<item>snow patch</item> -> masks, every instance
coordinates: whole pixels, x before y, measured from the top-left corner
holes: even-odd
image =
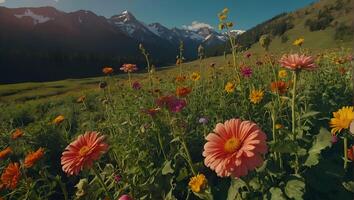
[[[147,26],[147,27],[149,30],[150,31],[156,35],[160,37],[161,37],[161,35],[157,26],[153,25],[151,26]]]
[[[29,9],[27,9],[24,14],[15,14],[15,18],[16,17],[20,19],[24,17],[31,17],[33,20],[34,25],[44,23],[53,19],[45,16],[38,15],[34,13]]]

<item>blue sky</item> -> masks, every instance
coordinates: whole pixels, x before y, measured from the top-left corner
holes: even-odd
[[[195,26],[199,23],[205,23],[217,28],[217,13],[227,6],[230,11],[230,20],[236,24],[235,29],[245,30],[250,28],[280,13],[295,10],[304,7],[315,0],[0,0],[0,6],[11,7],[28,7],[53,6],[63,11],[69,12],[79,10],[90,10],[99,15],[108,17],[120,13],[125,10],[131,11],[138,19],[147,23],[158,22],[168,27],[182,27],[183,25],[190,26],[193,21]]]

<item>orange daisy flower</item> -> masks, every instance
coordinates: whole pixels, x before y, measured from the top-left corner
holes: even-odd
[[[9,147],[5,148],[4,150],[0,151],[0,159],[3,159],[8,155],[12,153],[12,149]]]
[[[18,138],[23,136],[24,132],[20,129],[17,128],[12,134],[12,139],[14,140]]]
[[[44,154],[44,150],[43,148],[39,148],[36,152],[32,152],[27,155],[25,159],[24,164],[25,168],[29,168],[33,166],[38,160],[42,158]]]
[[[271,85],[271,90],[273,93],[277,93],[281,94],[281,95],[286,93],[287,92],[288,84],[287,86],[286,82],[282,81],[275,81],[277,82],[272,82]]]
[[[109,67],[104,67],[102,70],[102,72],[106,75],[112,74],[114,72],[113,68]]]
[[[138,70],[137,65],[135,64],[123,64],[121,68],[119,69],[125,72],[129,72],[130,73]]]
[[[20,179],[20,167],[19,163],[10,163],[5,169],[1,176],[1,186],[7,189],[12,189],[12,190],[16,188],[18,183]]]
[[[57,116],[53,121],[53,124],[58,125],[62,123],[65,119],[66,118],[62,115]]]
[[[176,95],[180,97],[184,97],[188,95],[192,90],[191,88],[187,87],[178,87],[176,90]]]
[[[76,102],[78,103],[82,103],[86,100],[86,96],[84,95],[82,96],[80,96],[77,100]]]
[[[86,132],[85,134],[81,135],[74,141],[67,146],[62,154],[61,161],[63,171],[70,175],[78,175],[81,170],[92,167],[94,161],[99,159],[100,156],[108,150],[108,145],[104,141],[105,137],[100,135],[100,133],[96,132]]]

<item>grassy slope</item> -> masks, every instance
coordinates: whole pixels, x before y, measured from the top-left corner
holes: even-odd
[[[280,37],[273,38],[272,42],[270,45],[270,50],[273,52],[288,52],[299,48],[293,46],[292,43],[297,38],[301,37],[305,39],[305,43],[303,44],[303,48],[317,50],[342,47],[347,48],[353,47],[353,41],[348,41],[346,42],[334,40],[334,36],[335,32],[335,28],[331,26],[324,30],[316,31],[311,32],[305,25],[306,19],[316,19],[317,14],[319,10],[324,8],[325,5],[329,5],[333,4],[336,0],[322,0],[312,5],[298,10],[289,14],[294,17],[294,28],[289,30],[285,33],[289,39],[286,43],[282,43]],[[345,13],[344,8],[349,7],[353,8],[354,0],[350,0],[350,3],[346,3],[344,7],[339,11],[332,12],[335,19],[332,22],[332,26],[335,21],[339,23],[344,23],[348,25],[353,24],[352,17],[353,10],[349,13]],[[250,51],[258,53],[263,52],[262,48],[258,43],[253,45],[250,49]],[[310,13],[305,14],[306,9]]]
[[[314,19],[318,10],[322,8],[326,5],[335,1],[333,0],[324,0],[289,14],[294,16],[294,21],[295,27],[285,33],[289,38],[288,42],[282,43],[280,37],[274,38],[270,46],[270,51],[276,53],[294,51],[298,50],[298,47],[294,47],[291,42],[300,37],[306,38],[303,48],[314,50],[332,49],[339,47],[352,47],[353,43],[352,41],[346,42],[335,41],[333,37],[335,32],[334,28],[330,27],[324,30],[311,32],[303,25],[308,18]],[[43,99],[53,97],[72,95],[77,96],[81,95],[89,90],[93,91],[97,90],[97,85],[99,81],[103,80],[102,76],[97,78],[73,79],[43,83],[26,83],[6,85],[0,85],[0,102],[8,102],[17,101],[21,102],[29,100]],[[170,79],[176,75],[178,70],[175,66],[170,66],[157,72],[156,76],[162,77],[166,79]],[[352,14],[342,12],[334,12],[335,21],[342,22],[348,24],[352,23]],[[212,57],[202,61],[207,65],[213,62],[217,63],[217,65],[222,66],[226,64],[226,62],[223,56]],[[199,65],[199,60],[183,64],[183,69],[187,71],[197,70]],[[249,51],[259,56],[263,54],[264,50],[257,44],[253,45]],[[141,79],[146,76],[143,74],[134,74],[134,78]],[[125,79],[126,75],[117,75],[118,80]],[[347,2],[346,6],[353,6],[354,0],[351,0],[349,5]],[[305,15],[305,10],[307,10],[311,13]]]

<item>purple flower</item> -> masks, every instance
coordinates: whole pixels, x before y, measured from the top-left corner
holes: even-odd
[[[159,97],[156,101],[156,104],[161,107],[165,106],[170,110],[168,111],[173,112],[175,113],[180,112],[187,104],[187,102],[183,99],[178,99],[176,96],[170,95],[166,96]]]
[[[198,122],[201,124],[205,125],[206,124],[209,122],[208,118],[204,117],[200,117],[202,118],[199,118]]]
[[[141,88],[141,84],[137,81],[136,81],[132,84],[132,88],[136,90],[142,89]]]
[[[121,196],[118,200],[134,200],[128,195],[125,194]]]
[[[252,69],[250,67],[246,66],[241,68],[241,73],[243,76],[248,78],[251,77],[252,73]]]
[[[186,105],[186,101],[183,99],[179,99],[175,98],[173,99],[168,103],[168,107],[170,111],[176,113],[181,111]]]
[[[331,139],[331,143],[334,144],[338,142],[338,137],[334,135],[333,135]]]
[[[121,176],[117,175],[116,176],[115,174],[114,179],[116,183],[120,182],[121,178]]]

